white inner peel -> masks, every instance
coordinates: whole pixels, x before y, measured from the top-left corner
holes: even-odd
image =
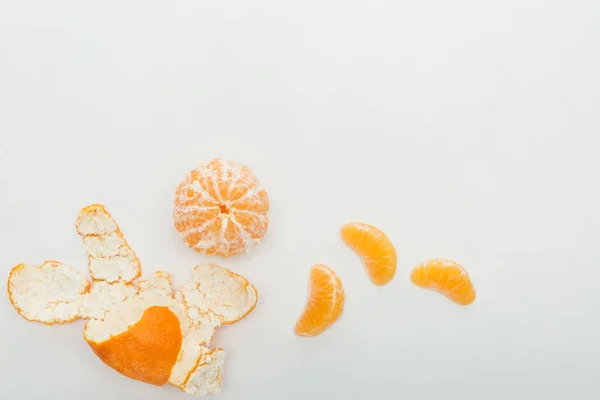
[[[78,233],[83,237],[83,241],[89,258],[89,270],[94,280],[102,280],[113,283],[118,281],[131,282],[140,275],[140,265],[136,256],[120,233],[117,225],[109,214],[102,207],[98,206],[80,213],[76,225]]]
[[[40,267],[23,266],[11,274],[12,299],[24,317],[45,322],[66,322],[80,317],[88,319],[84,331],[84,338],[90,342],[101,343],[125,331],[138,322],[147,308],[154,306],[166,306],[177,316],[181,324],[182,346],[176,363],[171,372],[169,382],[187,393],[199,395],[220,392],[221,376],[225,353],[222,349],[211,350],[209,346],[215,331],[221,324],[234,322],[242,318],[253,309],[257,298],[256,290],[241,277],[213,264],[205,264],[194,267],[192,274],[192,279],[177,292],[173,293],[169,275],[163,272],[157,272],[147,280],[141,280],[136,284],[119,281],[112,283],[105,281],[94,281],[92,286],[72,268],[58,263],[46,263]]]
[[[215,349],[212,352],[205,354],[197,365],[193,370],[187,382],[182,389],[184,392],[192,394],[200,395],[215,394],[220,392],[222,381],[222,372],[225,356],[225,352],[221,349]]]
[[[67,322],[80,317],[84,294],[89,290],[90,284],[85,278],[71,267],[57,262],[49,261],[38,267],[22,264],[14,269],[9,278],[9,292],[11,301],[15,307],[25,318],[49,324]]]
[[[66,323],[78,318],[88,319],[83,334],[89,342],[101,343],[125,331],[140,320],[145,310],[153,306],[166,306],[179,318],[182,335],[182,346],[176,363],[171,372],[169,382],[187,393],[201,395],[219,392],[225,353],[222,349],[208,349],[215,331],[222,323],[232,323],[245,317],[255,306],[257,299],[257,290],[242,277],[214,264],[203,264],[193,268],[191,280],[175,293],[172,287],[169,274],[158,271],[148,279],[134,282],[140,272],[139,261],[122,236],[117,225],[102,206],[92,206],[81,211],[76,225],[89,256],[89,267],[93,280],[91,285],[83,276],[70,267],[57,262],[49,261],[40,266],[19,265],[13,269],[9,278],[9,293],[11,301],[19,313],[29,320],[47,323]]]
[[[182,297],[188,308],[196,309],[199,314],[214,314],[224,323],[232,323],[244,316],[257,301],[257,293],[254,287],[248,284],[245,279],[226,270],[214,264],[204,264],[194,268],[191,281],[184,285],[181,290]]]
[[[145,310],[153,306],[165,306],[170,308],[181,321],[183,308],[174,300],[167,273],[157,272],[149,280],[141,282],[139,289],[122,283],[109,284],[104,282],[99,282],[94,285],[105,289],[98,292],[96,296],[93,289],[87,304],[91,305],[87,311],[90,318],[86,324],[84,334],[86,340],[98,343],[103,342],[125,331],[140,320]],[[107,287],[111,287],[110,291]]]

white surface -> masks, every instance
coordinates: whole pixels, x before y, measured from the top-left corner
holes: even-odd
[[[228,350],[222,399],[597,399],[599,370],[600,242],[600,158],[598,154],[600,87],[600,3],[592,0],[422,1],[166,1],[0,1],[0,265],[4,280],[13,264],[58,259],[85,271],[85,252],[73,225],[79,208],[98,201],[105,204],[140,257],[145,274],[166,268],[183,284],[193,265],[209,259],[188,250],[172,226],[173,189],[196,162],[220,155],[250,165],[270,192],[272,225],[265,241],[248,256],[218,262],[251,279],[261,293],[258,307],[247,320],[218,332],[217,343]],[[172,386],[157,388],[126,379],[99,362],[82,338],[83,324],[47,327],[20,319],[4,295],[0,297],[0,367],[3,399],[191,399]],[[313,263],[328,263],[339,272],[347,291],[346,311],[338,323],[323,335],[310,339],[295,337],[292,329],[306,298],[308,270]],[[348,220],[366,220],[386,230],[398,247],[399,267],[395,280],[383,289],[370,284],[357,257],[341,243],[337,230]],[[413,287],[408,278],[412,265],[432,256],[452,257],[464,264],[472,275],[479,295],[475,305],[464,309],[435,294]]]

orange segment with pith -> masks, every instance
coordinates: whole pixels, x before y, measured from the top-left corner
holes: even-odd
[[[341,235],[346,244],[359,255],[372,282],[378,285],[383,285],[389,283],[393,278],[396,272],[397,256],[395,248],[390,240],[385,233],[378,228],[369,224],[358,222],[352,222],[344,225],[341,230]]]
[[[312,267],[310,273],[310,286],[309,297],[304,310],[296,325],[295,330],[296,334],[303,336],[314,336],[319,334],[328,328],[339,319],[343,311],[345,296],[341,280],[331,268],[322,264],[317,264]]]
[[[422,288],[436,291],[440,293],[456,303],[462,305],[468,305],[474,302],[476,295],[474,287],[467,272],[461,265],[454,261],[442,258],[438,258],[421,263],[414,268],[411,274],[411,279],[414,284]]]

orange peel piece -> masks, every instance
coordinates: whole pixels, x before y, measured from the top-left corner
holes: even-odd
[[[193,268],[191,280],[176,293],[175,297],[184,307],[188,324],[180,357],[172,372],[169,382],[187,393],[198,394],[216,393],[221,385],[221,369],[224,362],[225,352],[221,349],[209,350],[206,346],[212,339],[215,329],[222,324],[232,324],[244,318],[255,308],[258,298],[257,290],[243,277],[217,265],[206,263]]]
[[[215,349],[207,353],[203,353],[199,358],[194,368],[189,375],[186,383],[182,390],[187,393],[199,395],[204,395],[218,393],[222,384],[222,372],[225,356],[225,352],[221,349]]]
[[[83,303],[81,309],[82,317],[92,319],[104,320],[107,313],[132,299],[138,292],[136,285],[126,283],[121,281],[112,283],[112,284],[105,281],[94,281],[88,295],[83,299]]]
[[[372,282],[378,285],[384,285],[390,282],[396,273],[397,256],[395,248],[390,240],[385,233],[378,228],[372,225],[360,222],[352,222],[344,225],[341,230],[341,235],[346,244],[359,255]]]
[[[142,271],[139,260],[127,243],[115,221],[102,205],[95,204],[81,209],[76,224],[77,232],[81,236],[89,257],[89,271],[93,279],[91,283],[71,267],[56,261],[48,261],[38,267],[19,264],[10,273],[7,286],[10,300],[16,311],[28,320],[50,324],[70,322],[78,318],[87,319],[84,329],[84,338],[98,357],[106,364],[125,376],[154,385],[172,384],[187,393],[201,395],[219,392],[222,384],[222,370],[225,357],[224,349],[209,349],[216,328],[224,324],[231,324],[242,319],[255,308],[258,297],[257,291],[245,278],[215,264],[205,264],[194,267],[190,281],[174,292],[169,274],[159,271],[145,280],[137,280]]]
[[[168,380],[172,369],[177,360],[182,341],[182,337],[179,319],[168,307],[152,306],[144,311],[141,319],[125,331],[103,342],[87,341],[95,354],[106,364],[120,373],[133,379],[159,386],[164,385]]]
[[[29,321],[41,322],[49,325],[66,323],[71,322],[81,317],[81,309],[85,295],[89,292],[90,284],[85,278],[71,267],[56,261],[46,261],[40,266],[35,266],[20,264],[12,269],[9,276],[7,289],[10,301],[19,314]]]
[[[443,258],[438,258],[422,262],[414,268],[411,274],[411,281],[416,285],[422,288],[435,291],[445,296],[456,303],[462,305],[468,305],[474,302],[476,295],[475,290],[468,273],[461,265],[454,261]]]
[[[224,324],[232,324],[242,319],[253,310],[257,303],[258,294],[255,288],[243,277],[217,265],[208,263],[194,267],[191,280],[181,289],[181,297],[186,306],[195,308],[199,314],[213,314]]]
[[[110,284],[104,281],[95,282],[89,295],[84,304],[83,310],[89,318],[84,329],[84,336],[88,343],[101,343],[125,331],[142,319],[145,310],[153,306],[169,307],[176,315],[181,314],[181,308],[177,306],[170,286],[164,287],[165,281],[170,285],[168,273],[157,272],[147,281],[140,281],[139,286],[129,283],[117,282]]]
[[[320,264],[316,264],[311,268],[309,281],[310,285],[309,297],[304,310],[297,323],[295,329],[296,334],[302,336],[315,336],[323,332],[336,322],[342,314],[345,300],[345,296],[341,280],[333,270],[326,265]]]
[[[139,260],[123,236],[118,226],[102,204],[94,204],[82,209],[79,214],[76,224],[77,231],[82,238],[89,257],[89,268],[90,274],[94,280],[103,280],[110,283],[118,281],[131,282],[140,276],[141,270]]]

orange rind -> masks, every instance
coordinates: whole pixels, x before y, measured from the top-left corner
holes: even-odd
[[[109,366],[125,376],[154,385],[161,386],[167,383],[172,369],[176,362],[181,347],[182,337],[179,319],[168,307],[151,306],[144,311],[142,317],[133,325],[126,330],[100,343],[88,340],[89,345],[98,357]]]
[[[187,307],[192,307],[202,314],[214,315],[222,324],[232,324],[240,320],[253,310],[257,302],[257,291],[247,280],[239,275],[213,264],[204,264],[193,268],[192,278],[180,291],[182,300]]]
[[[18,313],[28,320],[47,324],[66,323],[81,318],[87,320],[84,329],[84,338],[102,362],[129,378],[159,386],[169,383],[187,393],[201,395],[220,392],[225,351],[209,347],[216,329],[223,324],[231,324],[242,319],[255,308],[258,297],[256,289],[245,278],[215,264],[204,264],[194,267],[190,281],[177,290],[173,289],[169,274],[158,271],[145,280],[137,280],[141,273],[140,261],[127,243],[117,224],[102,205],[95,204],[81,210],[76,223],[77,232],[82,237],[88,256],[92,284],[71,267],[56,261],[47,261],[40,266],[18,265],[13,268],[9,276],[7,287],[10,301]]]
[[[225,356],[223,349],[214,349],[209,351],[207,348],[203,348],[193,367],[187,375],[185,384],[180,387],[185,392],[198,395],[206,395],[218,392],[222,384],[222,372]]]
[[[316,264],[311,268],[309,280],[310,285],[308,301],[302,314],[297,322],[295,329],[296,334],[300,336],[315,336],[323,332],[336,322],[342,314],[344,306],[345,296],[341,280],[331,268],[326,265],[320,264]]]
[[[268,214],[270,206],[266,190],[261,187],[258,180],[248,167],[234,162],[217,158],[198,164],[176,188],[173,215],[175,227],[189,247],[200,253],[230,257],[247,252],[261,241],[266,234],[269,224]]]
[[[224,361],[225,353],[222,349],[211,350],[206,346],[211,341],[216,328],[223,324],[232,324],[242,319],[250,313],[256,307],[258,296],[256,289],[243,277],[215,264],[202,264],[193,268],[191,280],[181,288],[175,295],[177,302],[183,305],[185,319],[187,323],[183,329],[187,333],[178,360],[171,374],[169,382],[187,393],[199,394],[214,393],[214,389],[221,386],[221,367]]]
[[[442,258],[438,258],[423,262],[415,267],[411,274],[411,279],[414,284],[422,288],[435,291],[443,295],[458,304],[463,305],[468,305],[474,302],[476,295],[474,287],[467,272],[461,265],[454,261]]]
[[[46,261],[40,266],[33,266],[22,264],[17,265],[11,270],[8,280],[8,290],[9,298],[17,312],[27,320],[41,322],[49,325],[66,323],[71,322],[81,317],[81,312],[84,296],[90,291],[90,283],[80,274],[71,267],[56,261]]]
[[[386,234],[378,228],[372,225],[360,222],[352,222],[344,225],[341,230],[341,234],[342,238],[347,245],[359,255],[372,282],[378,285],[384,285],[390,282],[396,273],[397,256],[395,248]]]
[[[110,283],[118,281],[130,282],[139,277],[141,272],[139,260],[123,236],[115,221],[102,205],[96,204],[81,209],[76,224],[77,232],[83,238],[83,242],[88,254],[90,274],[94,280],[106,281]]]

